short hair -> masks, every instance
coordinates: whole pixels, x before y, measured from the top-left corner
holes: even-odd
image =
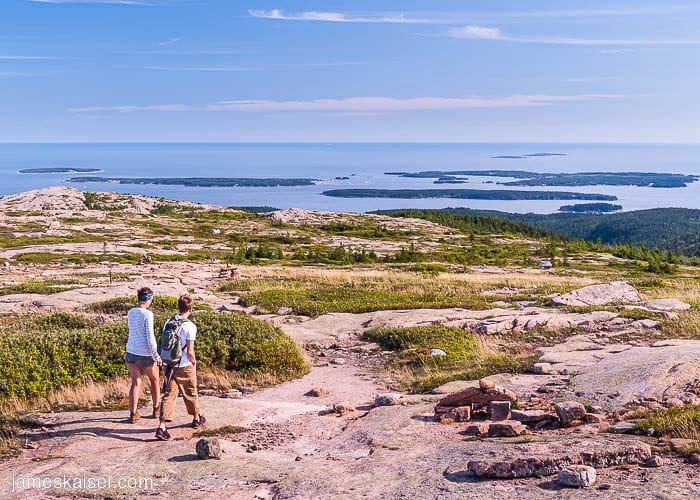
[[[150,299],[143,300],[144,297],[148,297],[153,298],[154,293],[153,292],[151,288],[147,287],[142,287],[137,291],[137,295],[139,302],[145,302]]]
[[[186,294],[179,297],[177,305],[179,313],[186,313],[192,310],[194,301],[190,295]]]

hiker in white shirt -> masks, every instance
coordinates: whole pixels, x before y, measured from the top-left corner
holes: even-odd
[[[144,373],[149,379],[153,404],[153,419],[159,414],[160,389],[159,372],[161,362],[154,333],[154,315],[149,309],[155,296],[150,288],[143,287],[137,293],[138,305],[130,310],[127,315],[129,334],[126,346],[125,360],[130,373],[131,385],[129,394],[130,422],[135,423],[141,418],[138,409],[138,402],[141,392],[141,378]]]
[[[197,327],[189,318],[193,309],[193,299],[188,295],[183,295],[178,300],[178,314],[169,320],[180,325],[177,332],[182,350],[182,356],[176,364],[166,367],[166,381],[160,413],[160,425],[156,433],[156,438],[163,441],[171,439],[166,424],[171,421],[178,393],[182,395],[187,411],[193,418],[192,427],[196,429],[203,425],[206,421],[205,417],[200,413],[198,397],[196,368],[195,341],[197,333]],[[164,353],[164,358],[167,362],[168,358]],[[163,344],[161,340],[161,349]]]

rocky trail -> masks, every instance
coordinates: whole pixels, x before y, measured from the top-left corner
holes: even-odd
[[[597,498],[668,498],[700,495],[697,467],[675,457],[663,458],[661,467],[645,467],[657,439],[600,432],[602,425],[589,424],[573,427],[536,430],[514,437],[469,437],[466,423],[439,423],[434,420],[435,405],[446,395],[475,384],[455,381],[427,395],[390,396],[374,405],[376,396],[386,391],[376,369],[385,356],[373,345],[358,340],[360,331],[378,322],[430,315],[431,311],[381,312],[362,315],[328,315],[303,322],[286,316],[269,318],[309,349],[315,364],[306,377],[254,393],[218,395],[202,391],[201,403],[209,431],[232,425],[219,438],[223,451],[220,460],[199,460],[194,450],[197,442],[182,403],[178,403],[172,442],[162,443],[153,439],[157,421],[145,417],[135,425],[127,424],[125,411],[53,413],[32,415],[37,428],[28,432],[26,450],[18,457],[0,465],[0,480],[10,485],[25,478],[68,477],[151,478],[153,486],[109,490],[30,490],[33,498],[112,495],[207,498],[228,496],[238,498],[334,498],[338,497],[413,498],[513,498]],[[492,377],[488,378],[516,395],[523,408],[549,406],[569,392],[577,376],[553,373]],[[560,487],[555,472],[573,464],[588,464],[598,468],[594,487],[576,491]],[[589,363],[581,376],[591,376],[596,365],[604,365],[601,375],[608,377],[607,359],[624,355],[630,349],[615,350]],[[551,352],[565,352],[573,346],[585,353],[597,351],[594,345],[585,346],[573,339]],[[28,492],[16,491],[9,497],[24,498]],[[700,347],[693,346],[696,358],[700,356]]]

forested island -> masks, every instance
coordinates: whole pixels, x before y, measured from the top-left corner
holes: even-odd
[[[585,203],[587,204],[564,205],[558,211],[568,213],[575,213],[598,214],[616,212],[623,209],[622,205],[606,203]]]
[[[66,167],[40,167],[38,168],[31,168],[19,170],[18,173],[25,174],[43,174],[66,173],[72,174],[81,173],[95,173],[103,171],[97,168],[88,168]]]
[[[192,187],[274,187],[307,186],[314,185],[318,179],[302,178],[221,178],[199,177],[175,178],[138,178],[96,177],[91,176],[87,177],[74,177],[69,179],[69,182],[78,183],[100,183],[168,185]]]
[[[635,245],[640,247],[668,251],[684,256],[700,257],[700,210],[680,208],[661,208],[600,215],[568,213],[540,214],[522,214],[485,210],[476,210],[465,208],[448,208],[440,210],[402,210],[382,211],[381,213],[411,217],[424,218],[434,213],[465,215],[476,218],[487,217],[509,222],[524,224],[547,232],[584,240],[614,245]]]
[[[588,200],[617,201],[617,196],[600,194],[551,191],[527,191],[503,190],[455,189],[337,189],[322,192],[324,196],[347,198],[386,198],[409,199],[442,198],[492,200]]]
[[[700,176],[693,175],[666,173],[636,172],[590,172],[568,173],[544,173],[516,170],[455,170],[451,171],[394,172],[386,172],[385,175],[393,175],[408,178],[432,178],[439,179],[452,176],[468,176],[513,178],[518,180],[498,182],[500,184],[510,186],[595,186],[599,185],[618,186],[630,186],[660,188],[681,188],[700,180]]]

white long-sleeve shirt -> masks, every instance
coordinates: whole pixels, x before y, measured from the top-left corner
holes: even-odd
[[[139,356],[149,356],[156,360],[160,359],[158,352],[157,344],[154,333],[154,314],[149,310],[144,308],[137,307],[130,309],[127,315],[127,321],[129,330],[129,334],[126,346],[126,351],[131,354]]]

